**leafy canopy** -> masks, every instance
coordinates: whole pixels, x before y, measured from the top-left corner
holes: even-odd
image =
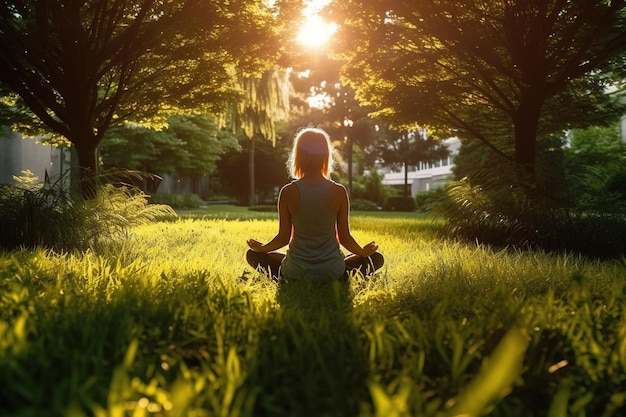
[[[96,170],[95,150],[109,126],[131,121],[146,124],[162,124],[170,114],[203,110],[223,110],[226,102],[238,98],[232,82],[237,73],[249,76],[259,74],[277,59],[279,48],[276,35],[280,15],[263,1],[236,0],[217,2],[198,0],[171,1],[159,0],[104,0],[84,1],[21,0],[0,3],[0,84],[12,94],[2,102],[9,104],[10,111],[4,122],[9,122],[20,131],[39,132],[43,130],[64,137],[76,147],[81,167]]]
[[[388,118],[398,125],[421,125],[442,136],[455,134],[463,138],[478,138],[499,153],[527,166],[534,165],[537,138],[563,129],[607,122],[623,111],[604,92],[617,79],[623,79],[626,47],[626,6],[623,1],[589,0],[541,0],[464,0],[460,1],[428,0],[399,0],[392,3],[381,0],[368,0],[363,2],[337,1],[329,12],[339,23],[337,51],[346,61],[343,75],[355,89],[360,102],[377,108],[377,114]]]
[[[111,168],[124,168],[162,174],[169,174],[176,173],[195,177],[213,173],[216,167],[216,162],[224,152],[230,149],[239,149],[235,136],[219,128],[216,117],[208,115],[191,115],[189,116],[171,116],[167,121],[168,127],[161,130],[150,129],[139,126],[114,127],[108,130],[107,134],[100,147],[100,155],[105,166]]]

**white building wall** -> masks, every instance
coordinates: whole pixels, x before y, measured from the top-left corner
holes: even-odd
[[[52,178],[60,177],[61,172],[69,171],[71,163],[71,152],[66,148],[56,148],[49,145],[44,145],[31,138],[24,138],[21,134],[13,132],[0,137],[0,184],[15,184],[13,177],[22,175],[22,171],[29,170],[43,182],[46,172]]]
[[[408,176],[408,183],[411,188],[411,195],[414,197],[417,193],[442,187],[445,183],[452,175],[453,159],[458,154],[461,144],[459,138],[450,138],[442,141],[447,145],[450,154],[447,159],[428,164],[423,164],[419,167],[409,167]],[[384,173],[382,181],[383,185],[404,186],[405,180],[404,167],[398,171],[391,171],[383,168],[379,170]]]

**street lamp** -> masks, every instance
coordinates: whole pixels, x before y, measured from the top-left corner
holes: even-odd
[[[346,135],[345,136],[348,148],[348,194],[351,195],[352,187],[352,155],[353,151],[352,146],[352,139],[349,133],[349,129],[353,126],[354,122],[350,119],[344,118],[343,124],[346,131]]]

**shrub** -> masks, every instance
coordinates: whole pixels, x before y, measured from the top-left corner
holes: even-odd
[[[608,193],[618,193],[620,201],[626,201],[626,167],[623,172],[616,173],[616,174],[609,178],[604,186],[604,190]]]
[[[351,202],[350,206],[351,210],[362,211],[376,211],[381,209],[373,202],[368,200],[362,199],[352,199]]]
[[[465,177],[463,180],[451,182],[447,187],[447,197],[436,207],[436,211],[443,215],[447,223],[448,231],[451,235],[494,245],[505,245],[524,246],[538,241],[539,235],[537,228],[537,217],[540,211],[538,203],[534,204],[523,190],[512,185],[500,184],[492,184],[488,187],[481,184],[475,184]]]
[[[626,242],[623,238],[626,232],[626,217],[621,210],[610,211],[601,209],[595,204],[580,205],[580,200],[568,205],[566,200],[558,199],[541,191],[523,172],[513,169],[499,171],[497,176],[487,169],[475,174],[472,179],[466,178],[448,184],[445,198],[439,200],[435,210],[444,216],[450,235],[491,245],[535,248],[552,251],[563,251],[574,252],[584,255],[603,258],[626,255]],[[596,202],[603,197],[598,196]]]
[[[155,193],[150,196],[150,203],[155,204],[164,204],[169,206],[175,209],[192,209],[197,208],[205,202],[196,194],[192,193],[175,194],[165,193]]]
[[[626,256],[626,217],[609,213],[605,214],[592,214],[577,212],[554,212],[547,213],[544,221],[539,223],[537,228],[539,237],[535,246],[548,250],[564,250],[581,254],[595,258],[613,258]]]
[[[277,212],[277,206],[275,205],[254,205],[256,206],[252,206],[248,207],[248,210],[252,211],[261,212]]]
[[[396,197],[388,197],[383,208],[389,211],[416,211],[416,203],[413,197],[394,196]]]
[[[445,196],[445,188],[437,188],[432,190],[422,192],[418,192],[415,197],[416,208],[418,211],[427,212],[432,210]]]
[[[361,176],[357,176],[354,178],[353,187],[350,193],[351,199],[354,201],[358,199],[366,200],[374,202],[377,205],[382,205],[387,198],[395,195],[396,193],[395,189],[391,186],[385,185],[382,183],[383,175],[375,169],[366,174]]]
[[[154,221],[160,216],[175,214],[170,207],[161,205],[148,205],[146,195],[138,189],[132,187],[105,185],[99,188],[94,199],[83,201],[74,200],[64,186],[64,179],[60,178],[39,183],[32,173],[25,171],[23,177],[14,177],[16,184],[0,186],[0,228],[4,231],[0,237],[0,248],[10,250],[22,247],[33,248],[39,246],[61,251],[72,250],[84,250],[92,247],[101,240],[125,236],[130,227]]]

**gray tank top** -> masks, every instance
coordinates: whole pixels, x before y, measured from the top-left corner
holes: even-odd
[[[334,182],[330,180],[312,184],[297,180],[294,182],[298,188],[300,195],[300,200],[296,212],[292,214],[293,235],[285,258],[282,265],[282,273],[287,279],[307,277],[312,278],[339,278],[345,271],[344,255],[337,240],[335,229],[337,215],[332,209],[330,203],[330,192]]]

